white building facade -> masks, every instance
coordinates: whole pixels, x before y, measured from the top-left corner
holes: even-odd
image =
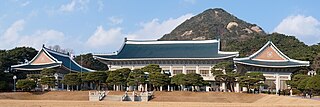
[[[146,41],[126,40],[120,50],[111,54],[95,54],[94,57],[108,66],[110,70],[114,70],[122,68],[138,69],[150,64],[158,64],[162,68],[163,72],[169,73],[173,76],[180,73],[186,74],[191,73],[196,73],[201,75],[205,80],[209,81],[213,81],[214,79],[211,72],[211,68],[216,64],[223,61],[232,61],[232,59],[238,56],[238,52],[224,52],[220,51],[220,40],[213,40],[191,41]]]

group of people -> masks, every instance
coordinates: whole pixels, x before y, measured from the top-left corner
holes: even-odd
[[[303,91],[302,95],[303,97],[304,98],[309,98],[307,97],[312,98],[312,91]]]

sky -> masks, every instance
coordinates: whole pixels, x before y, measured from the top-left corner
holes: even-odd
[[[271,33],[276,32],[295,36],[300,40],[309,45],[315,44],[320,42],[320,16],[319,12],[320,8],[320,0],[314,0],[305,1],[301,0],[157,0],[159,1],[151,0],[5,0],[0,2],[0,49],[10,49],[20,46],[26,46],[40,49],[42,45],[49,46],[58,45],[62,48],[74,50],[74,54],[95,53],[108,53],[116,51],[120,48],[123,43],[125,38],[137,40],[152,40],[161,38],[164,34],[169,33],[177,26],[186,20],[210,8],[221,8],[241,19],[251,23],[256,24],[263,28],[266,32]]]

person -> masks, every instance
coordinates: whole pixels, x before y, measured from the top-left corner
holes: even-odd
[[[270,89],[268,89],[268,94],[271,94]]]
[[[312,97],[312,91],[309,91],[310,100]]]
[[[280,88],[278,91],[278,95],[280,96],[281,92]]]

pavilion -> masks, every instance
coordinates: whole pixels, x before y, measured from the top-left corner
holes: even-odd
[[[238,52],[226,52],[220,51],[220,40],[212,40],[190,41],[168,41],[146,40],[129,40],[125,39],[125,41],[119,51],[109,54],[95,54],[94,57],[109,67],[109,70],[114,70],[122,68],[127,68],[134,69],[141,68],[149,64],[157,64],[161,67],[163,72],[171,74],[171,76],[181,73],[186,74],[191,73],[195,73],[199,74],[207,81],[214,81],[214,77],[211,72],[211,68],[216,64],[223,61],[232,61],[232,59],[238,56]],[[211,83],[213,87],[213,83],[211,82]]]
[[[250,72],[262,72],[263,74],[266,78],[265,84],[266,84],[270,87],[275,87],[276,91],[284,89],[287,89],[288,87],[285,81],[290,80],[291,80],[291,74],[296,71],[297,71],[302,68],[300,67],[305,67],[309,66],[309,61],[302,61],[291,59],[280,51],[271,41],[268,41],[262,48],[250,56],[249,57],[241,58],[234,58],[234,64],[235,62],[237,68],[237,72],[243,73]]]
[[[42,47],[35,57],[30,61],[24,64],[14,65],[10,67],[17,72],[24,72],[28,74],[40,74],[40,71],[44,69],[54,69],[58,72],[55,74],[55,78],[59,81],[63,79],[64,75],[73,72],[88,72],[95,71],[84,67],[83,67],[75,62],[69,54],[67,54],[55,51],[47,48],[43,45]],[[58,87],[63,87],[63,84],[59,84]]]

